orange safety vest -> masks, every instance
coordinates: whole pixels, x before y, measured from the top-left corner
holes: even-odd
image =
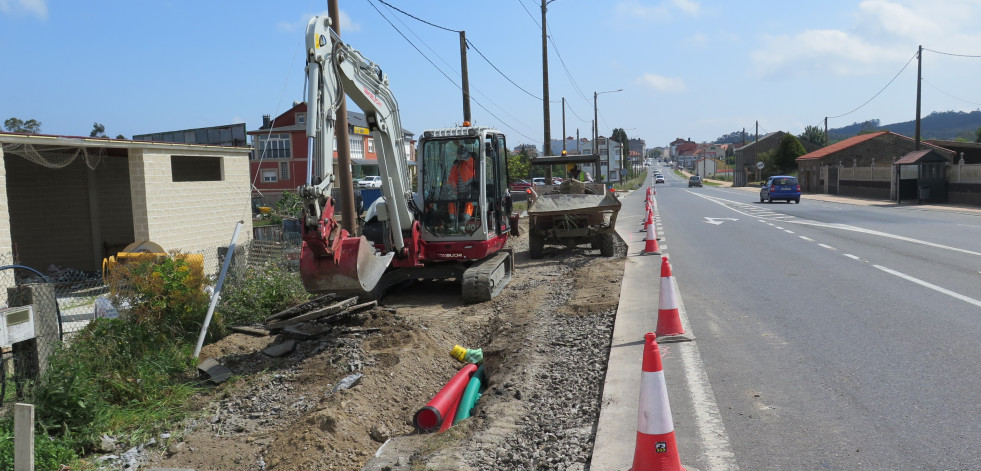
[[[468,190],[470,185],[473,183],[475,177],[474,164],[474,159],[469,158],[462,161],[457,161],[452,167],[450,171],[447,183],[454,188],[457,193]]]

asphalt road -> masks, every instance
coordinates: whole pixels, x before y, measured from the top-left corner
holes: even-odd
[[[809,199],[805,193],[800,204],[760,203],[758,193],[732,188],[687,188],[687,182],[665,169],[666,183],[656,185],[663,251],[669,255],[678,288],[736,465],[743,470],[851,469],[981,469],[981,400],[981,245],[981,212],[949,212],[922,207],[864,203],[846,204]],[[684,462],[706,470],[713,461],[735,469],[728,460],[711,459],[712,447],[694,432],[698,406],[687,406],[689,392],[680,372],[667,372],[674,418]]]

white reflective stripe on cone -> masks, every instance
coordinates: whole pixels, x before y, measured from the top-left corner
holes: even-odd
[[[641,382],[641,392],[638,419],[638,432],[650,435],[659,435],[673,432],[673,425],[663,371],[656,372],[643,372]]]
[[[660,287],[659,306],[659,310],[672,310],[678,308],[673,287],[672,277],[661,277]]]

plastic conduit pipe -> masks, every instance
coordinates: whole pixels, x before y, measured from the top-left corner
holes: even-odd
[[[476,364],[468,364],[459,370],[443,387],[424,407],[416,412],[413,419],[413,424],[419,431],[424,433],[437,431],[445,420],[449,417],[449,422],[452,423],[452,416],[449,409],[455,408],[454,402],[458,403],[471,377],[478,368]]]
[[[453,422],[454,425],[470,417],[477,402],[485,389],[486,381],[483,364],[481,365],[471,378],[461,397]]]

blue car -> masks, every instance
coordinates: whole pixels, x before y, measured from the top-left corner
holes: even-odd
[[[760,202],[768,201],[770,204],[775,200],[785,200],[788,202],[793,201],[799,205],[801,194],[800,186],[796,177],[779,175],[769,177],[767,181],[762,185],[760,193]]]

